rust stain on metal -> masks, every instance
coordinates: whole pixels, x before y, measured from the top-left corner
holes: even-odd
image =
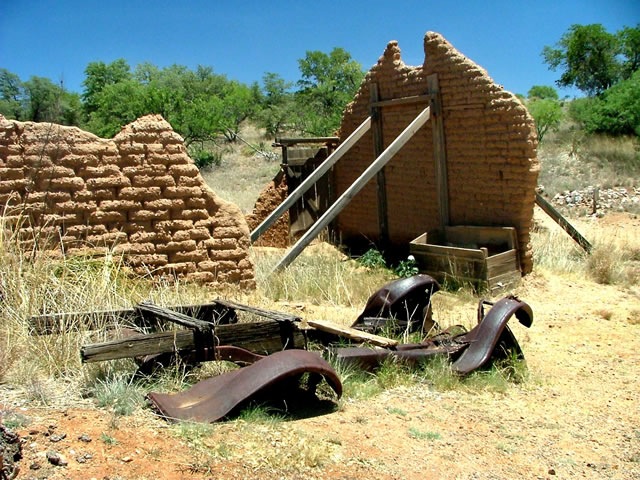
[[[215,422],[229,415],[236,409],[261,393],[268,392],[276,395],[291,387],[303,374],[308,373],[317,380],[324,378],[339,398],[342,393],[342,385],[338,376],[331,366],[318,354],[304,350],[285,350],[259,359],[250,365],[200,382],[186,391],[175,394],[149,393],[148,397],[162,415],[169,419],[189,420],[201,422]],[[220,353],[222,358],[252,360],[257,359],[241,352],[228,349]],[[309,382],[314,390],[316,384]]]

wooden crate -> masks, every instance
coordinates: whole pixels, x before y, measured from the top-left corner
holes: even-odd
[[[516,228],[505,227],[454,226],[439,230],[425,233],[410,242],[410,253],[415,257],[419,270],[436,278],[439,282],[454,281],[472,284],[477,289],[492,292],[515,285],[521,277],[520,265],[518,255]]]

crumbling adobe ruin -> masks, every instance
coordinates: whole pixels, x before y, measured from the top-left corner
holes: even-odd
[[[254,267],[249,255],[249,231],[243,215],[238,207],[219,198],[205,183],[193,161],[189,158],[182,139],[161,116],[153,115],[145,116],[126,126],[110,141],[73,127],[8,120],[0,115],[0,214],[4,216],[5,225],[13,228],[25,248],[32,248],[35,242],[54,255],[67,254],[103,255],[110,251],[123,257],[136,273],[175,277],[215,284],[237,284],[245,289],[255,287]]]
[[[536,129],[532,118],[518,98],[493,82],[485,70],[461,54],[439,34],[429,31],[424,38],[425,61],[422,66],[408,66],[403,63],[397,41],[390,42],[378,62],[366,75],[354,99],[347,107],[343,116],[339,136],[342,143],[372,112],[372,102],[383,106],[377,109],[381,144],[376,149],[374,129],[370,129],[333,167],[331,179],[334,200],[342,194],[374,160],[381,150],[387,148],[430,102],[437,94],[442,111],[431,110],[431,118],[395,155],[384,169],[387,232],[383,235],[379,213],[380,187],[375,178],[357,194],[332,224],[333,237],[347,246],[370,245],[406,253],[410,241],[426,232],[448,225],[516,227],[521,271],[526,274],[533,268],[528,234],[532,223],[538,172]],[[442,221],[438,194],[433,122],[439,115],[443,129],[443,146],[447,175],[448,222]],[[438,80],[435,90],[433,83],[434,76]],[[375,89],[377,100],[371,98]]]
[[[538,170],[536,129],[532,118],[517,97],[493,82],[486,71],[464,56],[439,34],[429,31],[424,38],[425,61],[422,66],[408,66],[403,63],[397,41],[390,42],[378,62],[368,73],[353,101],[346,109],[341,125],[340,138],[345,139],[371,112],[371,87],[377,85],[379,100],[396,99],[429,94],[428,76],[437,73],[438,91],[441,101],[448,180],[449,225],[505,226],[517,228],[522,273],[529,273],[533,267],[529,236],[533,216]],[[433,116],[438,112],[431,111],[432,117],[393,158],[385,168],[388,233],[390,245],[404,246],[424,232],[440,228],[432,127]],[[336,229],[345,244],[363,238],[375,241],[380,238],[377,184],[373,179],[337,217]],[[335,165],[333,178],[336,196],[345,191],[374,158],[374,139],[371,130]],[[392,104],[381,107],[382,143],[385,149],[429,103],[427,99],[420,102]]]

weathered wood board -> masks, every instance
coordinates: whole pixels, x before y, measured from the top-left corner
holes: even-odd
[[[492,292],[515,285],[521,277],[517,243],[517,232],[513,227],[454,226],[423,234],[410,242],[410,252],[415,258],[420,271],[432,276],[441,282],[451,278],[472,284],[477,289]]]

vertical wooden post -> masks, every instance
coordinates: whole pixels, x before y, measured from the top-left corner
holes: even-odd
[[[430,103],[432,119],[433,145],[434,152],[436,189],[440,221],[440,227],[443,228],[450,224],[447,162],[441,99],[437,74],[432,74],[427,77],[427,84],[431,98]]]
[[[377,199],[379,230],[379,247],[384,250],[387,247],[389,238],[387,205],[386,182],[385,170],[383,167],[377,174]],[[370,84],[370,99],[371,105],[370,115],[372,119],[373,146],[374,150],[374,158],[378,158],[383,150],[382,108],[373,105],[379,100],[379,92],[377,82]]]

